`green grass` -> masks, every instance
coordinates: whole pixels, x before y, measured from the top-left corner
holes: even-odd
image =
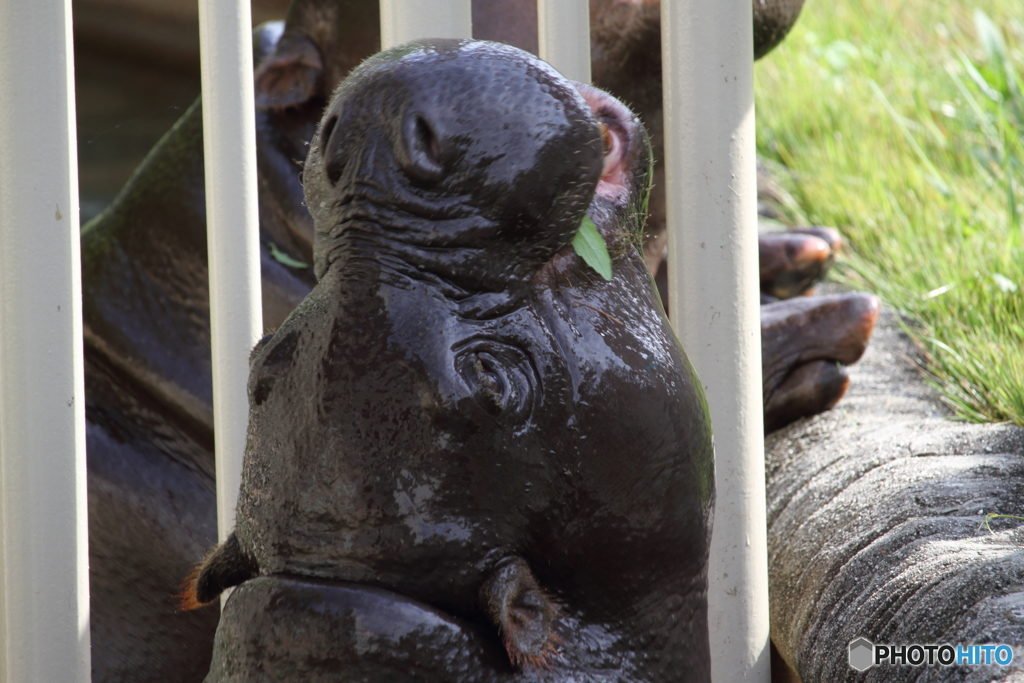
[[[835,277],[857,288],[874,292],[915,321],[908,328],[926,351],[932,380],[961,418],[982,422],[1009,421],[1024,426],[1024,150],[1024,4],[1019,0],[985,0],[974,3],[933,0],[810,0],[788,40],[755,67],[759,154],[792,170],[781,179],[796,199],[789,220],[839,227],[851,246]]]

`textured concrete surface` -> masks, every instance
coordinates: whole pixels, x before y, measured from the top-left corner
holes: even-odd
[[[921,357],[890,311],[885,310],[864,359],[853,368],[850,394],[833,411],[800,421],[767,437],[766,453],[772,637],[782,656],[795,667],[804,683],[851,681],[1024,681],[1024,519],[991,519],[991,531],[982,524],[987,513],[1024,516],[1024,430],[1010,425],[971,425],[951,420],[937,393],[927,386],[913,363]],[[1014,646],[1014,661],[1010,667],[875,666],[860,674],[848,666],[848,643],[861,635],[876,644],[1006,643]]]

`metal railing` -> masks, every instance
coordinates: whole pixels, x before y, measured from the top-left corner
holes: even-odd
[[[218,538],[223,542],[233,529],[247,432],[249,353],[262,334],[262,312],[254,105],[251,11],[247,0],[199,0],[206,203],[210,296],[212,369],[218,528]]]
[[[82,331],[77,159],[70,0],[45,2],[17,1],[0,3],[0,679],[8,683],[35,681],[87,681],[90,669],[84,371]]]
[[[10,683],[90,680],[80,263],[73,71],[70,0],[0,2],[0,667],[0,679]],[[751,5],[749,0],[662,0],[662,23],[671,297],[678,333],[708,395],[715,430],[718,494],[710,571],[712,671],[715,682],[769,680],[767,575],[757,273]],[[261,331],[250,12],[245,0],[200,0],[218,494],[220,537],[232,528],[246,431],[248,352]],[[540,55],[573,79],[590,81],[588,0],[538,0]],[[382,0],[382,43],[385,47],[419,37],[470,37],[470,0]]]
[[[709,622],[714,682],[770,681],[766,519],[756,203],[756,173],[753,86],[753,26],[750,0],[662,0],[662,52],[667,202],[669,237],[669,293],[674,327],[703,384],[711,412],[716,449],[716,508],[709,569]]]

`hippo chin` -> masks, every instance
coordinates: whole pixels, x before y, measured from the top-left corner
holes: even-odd
[[[200,603],[239,582],[222,616],[209,680],[557,680],[646,681],[709,680],[706,579],[714,485],[712,436],[703,392],[661,309],[639,247],[649,154],[643,127],[623,105],[598,89],[574,85],[536,58],[515,48],[487,42],[438,40],[403,45],[366,60],[339,88],[312,143],[304,172],[305,195],[314,220],[316,287],[274,334],[254,349],[250,378],[250,426],[235,534],[206,561],[189,592]],[[594,222],[612,257],[613,278],[605,281],[579,258],[570,244],[586,215]]]

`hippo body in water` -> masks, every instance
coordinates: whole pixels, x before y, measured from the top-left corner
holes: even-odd
[[[638,246],[648,162],[643,128],[625,107],[596,88],[576,88],[544,63],[514,48],[486,42],[438,41],[400,46],[366,61],[340,88],[312,145],[303,178],[314,222],[317,286],[273,335],[255,348],[250,376],[250,426],[235,535],[204,565],[196,584],[205,599],[247,575],[264,577],[232,596],[220,627],[210,681],[262,679],[393,680],[394,671],[434,666],[445,680],[482,681],[540,674],[540,679],[630,681],[709,680],[706,575],[714,481],[710,422],[701,388],[662,311]],[[331,632],[306,641],[308,611],[371,618],[380,607],[397,613],[403,630],[443,622],[444,636],[422,629],[427,648],[411,639],[392,657],[380,649],[364,663],[357,650],[323,644],[363,638],[366,628],[339,620]],[[613,254],[613,277],[606,282],[578,257],[569,243],[588,214]],[[429,645],[453,637],[469,655],[458,663]],[[289,641],[286,661],[267,661],[267,638]],[[251,611],[272,593],[280,596],[270,614]],[[397,627],[367,636],[387,640]]]

